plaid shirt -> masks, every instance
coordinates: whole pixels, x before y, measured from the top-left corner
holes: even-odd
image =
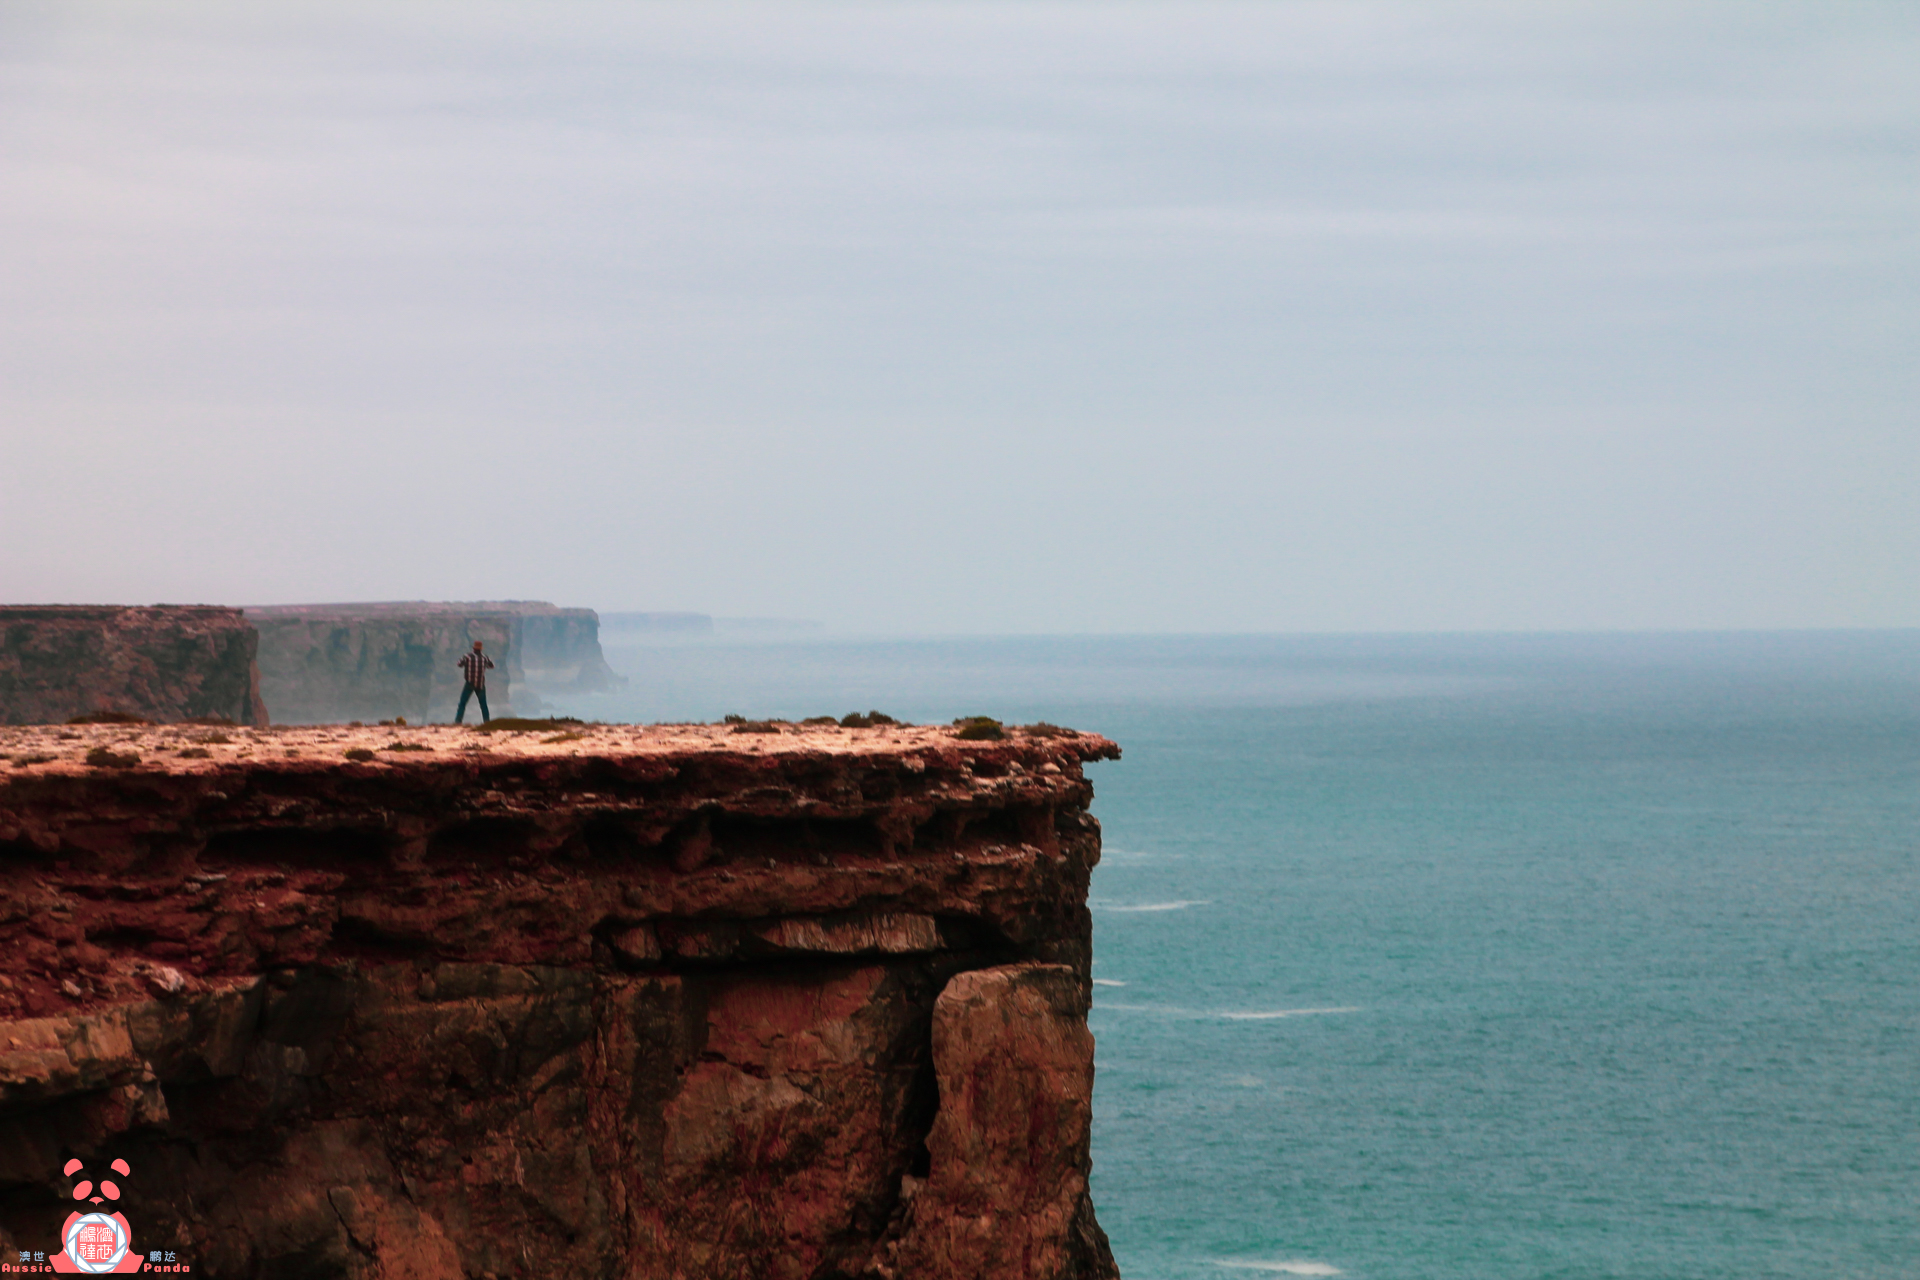
[[[482,690],[486,687],[485,680],[485,671],[494,667],[494,662],[479,651],[471,651],[462,656],[457,665],[461,668],[467,684],[477,690]]]

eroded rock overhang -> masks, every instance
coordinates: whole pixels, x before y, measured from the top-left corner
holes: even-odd
[[[571,726],[517,735],[445,728],[245,730],[79,728],[0,731],[0,949],[0,1246],[52,1239],[69,1206],[59,1168],[67,1154],[131,1159],[130,1217],[140,1230],[181,1241],[208,1275],[1100,1276],[1114,1272],[1086,1190],[1093,1043],[1085,1028],[1091,936],[1085,891],[1100,845],[1084,764],[1119,754],[1105,738],[1062,732],[970,743],[944,730]]]

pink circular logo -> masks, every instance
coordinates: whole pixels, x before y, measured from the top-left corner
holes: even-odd
[[[82,1273],[110,1273],[126,1255],[130,1243],[128,1231],[118,1218],[98,1213],[89,1213],[69,1223],[64,1239],[66,1255]]]

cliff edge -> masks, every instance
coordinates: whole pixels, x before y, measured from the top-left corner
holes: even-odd
[[[1093,1043],[1087,1028],[1091,931],[1085,896],[1100,842],[1083,765],[1119,754],[1105,738],[1050,729],[970,742],[943,728],[560,726],[533,734],[452,729],[0,728],[0,1127],[0,1248],[53,1252],[73,1201],[65,1161],[129,1161],[120,1203],[136,1251],[162,1250],[214,1277],[770,1277],[818,1280],[1117,1276],[1087,1192]]]

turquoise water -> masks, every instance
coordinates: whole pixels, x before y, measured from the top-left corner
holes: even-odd
[[[1340,1274],[1358,1278],[1912,1278],[1920,1269],[1920,633],[1743,636],[1057,639],[684,647],[609,651],[635,687],[573,706],[603,719],[797,715],[875,708],[926,721],[976,712],[1068,722],[1121,740],[1126,758],[1093,769],[1108,853],[1096,874],[1096,1201],[1127,1280]]]

